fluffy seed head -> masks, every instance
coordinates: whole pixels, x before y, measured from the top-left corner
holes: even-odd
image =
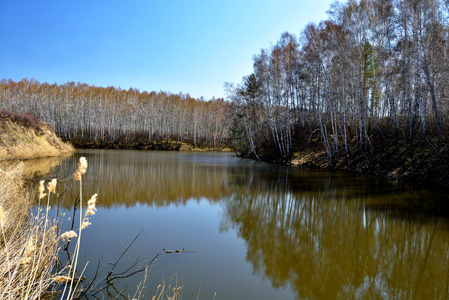
[[[75,171],[74,176],[75,181],[80,181],[81,179],[81,174],[77,172],[76,173]]]
[[[80,174],[84,174],[86,172],[87,168],[88,165],[87,160],[85,157],[81,157],[79,161],[78,168],[78,170]]]
[[[88,202],[88,206],[85,215],[86,213],[86,216],[90,215],[94,215],[96,211],[96,202],[97,194],[94,194],[90,199]]]
[[[92,205],[95,206],[97,199],[98,194],[96,192],[88,201],[88,205]]]
[[[54,179],[48,183],[47,188],[49,193],[54,193],[56,189],[57,181],[57,179]]]
[[[77,237],[76,231],[75,233],[72,229],[71,231],[68,231],[62,234],[60,237],[62,240],[66,240],[70,242],[72,238]]]
[[[43,192],[45,191],[44,185],[45,181],[43,180],[41,181],[40,181],[38,190],[39,192],[39,200],[44,198],[47,195]]]
[[[74,178],[76,181],[80,181],[81,179],[81,175],[85,174],[88,165],[87,160],[85,157],[82,157],[79,159],[78,168],[74,174]]]
[[[86,228],[90,225],[91,225],[91,222],[87,221],[89,220],[84,220],[81,226],[81,230],[82,230]]]

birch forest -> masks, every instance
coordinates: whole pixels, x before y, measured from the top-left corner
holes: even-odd
[[[353,148],[369,150],[399,144],[437,149],[447,144],[449,125],[448,103],[449,91],[449,0],[352,0],[344,2],[334,2],[328,10],[328,19],[316,24],[309,24],[297,35],[285,32],[274,46],[262,50],[253,56],[253,73],[244,77],[241,84],[224,83],[228,99],[194,99],[188,95],[163,92],[141,92],[135,89],[105,88],[72,82],[62,85],[50,84],[24,79],[19,82],[4,79],[0,84],[0,108],[20,113],[31,112],[52,125],[59,136],[68,141],[78,140],[113,141],[138,138],[159,141],[189,142],[193,144],[217,148],[231,144],[237,153],[249,155],[258,160],[288,162],[295,152],[319,145],[331,163],[343,155],[349,155]]]
[[[401,143],[412,147],[417,144],[434,149],[447,142],[449,125],[448,112],[449,80],[449,66],[447,62],[449,51],[448,32],[449,1],[431,0],[352,0],[345,2],[332,4],[328,12],[328,19],[316,24],[308,24],[297,38],[288,32],[283,33],[279,41],[269,49],[263,49],[253,57],[253,74],[249,75],[236,87],[228,83],[227,88],[229,97],[235,105],[236,117],[232,130],[240,150],[250,152],[255,159],[288,161],[295,150],[307,148],[317,137],[327,153],[328,160],[332,162],[342,155],[350,154],[352,147],[362,148],[371,151],[375,148]]]
[[[137,140],[153,141],[157,143],[174,141],[181,143],[186,140],[196,146],[209,146],[218,149],[229,139],[228,135],[233,113],[232,105],[222,99],[214,99],[207,101],[203,99],[195,99],[183,94],[172,94],[164,92],[141,92],[135,89],[123,90],[112,87],[105,88],[92,86],[85,84],[70,82],[63,85],[40,83],[35,80],[24,79],[18,82],[4,80],[0,82],[0,109],[6,109],[19,113],[31,112],[41,119],[52,125],[58,135],[65,140],[82,142],[117,143],[126,143]]]

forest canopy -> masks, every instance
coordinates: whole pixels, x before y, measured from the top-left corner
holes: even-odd
[[[449,127],[448,112],[449,79],[448,48],[448,1],[430,0],[365,0],[359,1],[351,0],[343,3],[334,2],[328,12],[329,18],[317,24],[308,24],[298,38],[287,32],[282,34],[281,39],[269,49],[264,49],[253,57],[254,73],[247,77],[238,87],[228,86],[229,96],[235,104],[237,120],[234,127],[241,150],[251,152],[255,158],[275,157],[287,162],[295,150],[309,144],[313,137],[319,136],[330,161],[334,161],[343,153],[349,154],[352,146],[362,147],[370,151],[379,144],[389,145],[401,142],[408,143],[424,143],[434,149],[446,141]]]
[[[435,150],[447,144],[449,125],[448,111],[449,79],[449,49],[448,34],[449,0],[352,0],[332,3],[328,13],[328,19],[305,27],[298,37],[286,31],[274,46],[262,50],[253,57],[253,73],[246,76],[240,85],[224,84],[229,100],[219,99],[206,100],[192,98],[188,95],[163,92],[141,92],[136,89],[106,88],[71,82],[63,85],[50,84],[24,79],[19,82],[4,79],[0,84],[0,107],[19,113],[31,112],[52,125],[59,136],[66,140],[115,140],[139,138],[161,141],[189,141],[195,145],[219,147],[225,143],[232,144],[237,153],[266,161],[289,162],[295,152],[307,149],[313,142],[324,151],[329,162],[336,162],[342,155],[349,156],[353,147],[370,152],[377,147],[405,144],[409,147],[418,144]]]
[[[166,141],[175,140],[180,143],[189,138],[194,145],[204,144],[219,147],[228,137],[230,122],[227,120],[232,119],[232,105],[221,99],[213,99],[208,101],[192,98],[188,95],[163,92],[141,92],[135,89],[124,90],[112,87],[103,88],[80,83],[69,82],[63,85],[40,83],[36,80],[24,79],[18,82],[3,79],[0,83],[0,107],[19,113],[31,112],[54,127],[57,134],[64,139],[70,141],[103,141],[107,140],[111,142],[122,140],[145,139],[149,141]]]

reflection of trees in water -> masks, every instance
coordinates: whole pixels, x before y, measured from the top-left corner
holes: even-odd
[[[99,151],[86,155],[89,164],[87,173],[83,179],[86,185],[85,190],[87,194],[98,193],[99,197],[98,205],[108,207],[116,205],[134,206],[139,203],[151,205],[162,206],[173,204],[184,204],[189,200],[206,198],[211,201],[216,201],[231,194],[229,172],[235,172],[235,168],[219,165],[213,165],[209,166],[200,164],[143,159],[143,152],[134,156],[126,156],[118,151],[107,153]],[[65,161],[61,166],[61,172],[70,175],[75,171],[78,157],[74,157]],[[70,187],[72,180],[67,180],[68,189],[77,190]],[[71,201],[67,201],[66,206],[71,205]]]
[[[320,185],[303,176],[304,182],[310,181],[316,191],[291,192],[302,178],[280,177],[275,179],[265,180],[261,177],[255,185],[265,189],[246,187],[246,192],[234,194],[227,203],[222,228],[233,226],[247,243],[247,259],[253,266],[254,272],[271,280],[274,287],[291,285],[297,293],[298,298],[310,298],[325,299],[339,298],[346,299],[355,298],[362,299],[375,298],[436,299],[448,299],[449,265],[448,261],[449,241],[447,220],[429,217],[424,214],[417,214],[411,219],[408,214],[398,214],[398,210],[378,209],[386,195],[381,191],[359,190],[355,192],[355,186],[344,187],[328,180]],[[394,196],[410,201],[412,196],[406,193]],[[366,206],[376,202],[376,209]],[[389,199],[383,203],[393,203]],[[357,198],[357,194],[365,195]]]
[[[448,298],[449,266],[448,260],[449,242],[447,219],[433,217],[436,205],[429,205],[431,196],[422,191],[402,189],[392,183],[351,177],[344,174],[262,165],[257,166],[170,160],[169,154],[163,159],[148,160],[143,154],[133,155],[118,151],[93,151],[86,154],[89,164],[85,179],[85,191],[87,195],[99,192],[99,206],[132,205],[142,203],[159,206],[185,203],[190,199],[207,199],[214,202],[227,198],[222,225],[222,230],[232,226],[247,243],[247,259],[253,266],[254,272],[269,279],[275,287],[290,286],[296,291],[298,298],[413,298],[417,299],[438,298]],[[66,186],[73,182],[71,175],[75,171],[78,159],[77,155],[62,162],[57,174],[69,174]],[[433,213],[415,213],[419,210]]]

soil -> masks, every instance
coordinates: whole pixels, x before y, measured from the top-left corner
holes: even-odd
[[[397,144],[392,146],[383,146],[372,150],[361,147],[350,148],[349,155],[342,151],[340,155],[335,161],[331,162],[327,159],[325,151],[316,151],[309,150],[295,153],[292,165],[314,167],[346,171],[356,174],[414,183],[428,185],[449,187],[449,145],[444,145],[437,148],[433,148],[428,145]]]

